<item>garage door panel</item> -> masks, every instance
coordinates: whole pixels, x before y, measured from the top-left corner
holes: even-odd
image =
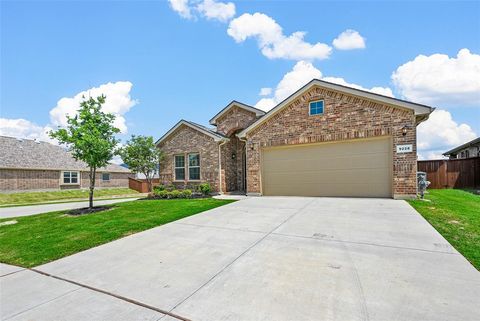
[[[350,196],[391,197],[391,146],[390,139],[382,139],[380,140],[366,140],[354,142],[331,143],[264,150],[262,156],[262,170],[263,192],[266,195],[325,196]]]

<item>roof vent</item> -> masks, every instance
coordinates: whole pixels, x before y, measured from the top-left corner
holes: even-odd
[[[23,142],[23,139],[21,138],[17,138],[18,143],[19,142]]]

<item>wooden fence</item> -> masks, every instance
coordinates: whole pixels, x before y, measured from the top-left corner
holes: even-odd
[[[474,157],[476,158],[448,160],[436,160],[418,161],[418,171],[427,172],[427,180],[431,182],[430,188],[434,189],[453,188],[480,188],[480,157]]]
[[[148,193],[148,184],[146,180],[147,179],[143,179],[129,178],[129,188],[137,191],[141,193]],[[153,179],[152,184],[154,186],[158,185],[160,184],[160,180],[157,178],[158,179]]]

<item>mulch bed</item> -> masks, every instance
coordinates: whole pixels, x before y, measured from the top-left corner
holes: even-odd
[[[89,208],[88,207],[84,208],[74,209],[67,212],[65,213],[69,215],[76,216],[90,214],[107,210],[112,209],[112,207],[110,206],[95,206],[97,207]]]

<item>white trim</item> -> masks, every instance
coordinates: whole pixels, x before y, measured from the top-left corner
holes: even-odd
[[[211,119],[209,122],[212,125],[216,125],[216,120],[229,111],[232,107],[236,106],[256,114],[256,116],[262,116],[266,114],[267,113],[263,111],[256,108],[236,101],[232,101]]]
[[[182,182],[186,181],[186,158],[187,158],[185,154],[174,154],[173,157],[173,167],[174,169],[173,174],[174,178],[173,181],[176,182]],[[177,168],[179,169],[183,168],[184,172],[184,176],[183,180],[178,180],[176,176],[176,170]],[[183,167],[176,167],[176,157],[179,156],[183,156],[184,160],[184,165]]]
[[[320,99],[316,100],[313,100],[308,102],[309,117],[310,116],[324,115],[325,109],[325,104],[324,99]],[[322,113],[315,114],[311,114],[311,108],[310,104],[313,103],[320,102],[321,100],[323,104],[322,109]]]
[[[314,86],[318,86],[324,88],[367,99],[400,108],[408,109],[414,111],[416,115],[429,115],[435,108],[398,99],[373,93],[349,87],[328,82],[316,79],[314,79],[308,83],[274,107],[264,116],[239,133],[237,137],[245,137],[246,133],[247,133],[269,119],[278,112],[288,105],[306,91],[310,89]]]
[[[165,134],[154,144],[158,145],[159,144],[169,136],[177,129],[181,126],[184,125],[196,130],[208,136],[213,138],[216,142],[228,139],[219,135],[217,135],[201,127],[195,125],[189,122],[184,120],[181,120]]]
[[[187,153],[188,167],[188,181],[193,181],[193,182],[202,180],[201,179],[201,164],[200,153],[198,152]],[[199,178],[197,179],[190,179],[190,168],[198,168],[199,170]],[[190,166],[190,155],[198,155],[199,165],[197,166]]]
[[[60,185],[69,185],[71,186],[80,185],[81,181],[81,175],[80,171],[74,170],[63,170],[61,171],[60,180]],[[70,183],[65,183],[64,180],[64,173],[66,173],[66,172],[70,173]],[[71,183],[71,178],[72,180],[71,173],[77,173],[77,182],[75,183]]]

